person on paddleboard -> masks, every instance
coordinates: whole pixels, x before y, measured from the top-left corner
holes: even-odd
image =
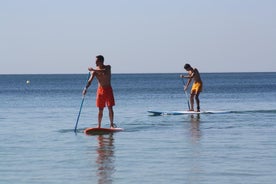
[[[203,85],[200,75],[199,70],[198,72],[197,68],[193,68],[189,65],[191,64],[186,64],[185,63],[184,68],[188,73],[188,76],[180,75],[181,78],[187,78],[188,80],[187,84],[184,86],[184,90],[185,92],[188,88],[192,80],[193,80],[193,83],[190,94],[190,100],[191,106],[189,110],[192,111],[194,111],[194,99],[196,100],[197,108],[196,112],[200,112],[200,103],[199,96],[201,91],[202,93]]]
[[[98,86],[96,100],[96,105],[99,109],[98,116],[98,128],[101,128],[101,123],[103,115],[103,111],[105,107],[106,106],[107,106],[109,111],[110,127],[114,129],[114,124],[113,119],[114,121],[114,115],[113,106],[115,105],[115,101],[111,84],[111,66],[109,65],[104,65],[104,58],[102,55],[98,55],[97,57],[96,55],[96,68],[89,67],[88,69],[90,73],[91,74],[86,86],[83,91],[83,95],[85,95],[89,86],[90,86],[94,78],[96,77],[98,81]]]

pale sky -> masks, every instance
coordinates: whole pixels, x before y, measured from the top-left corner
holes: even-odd
[[[87,73],[87,66],[94,66],[96,55],[102,54],[105,58],[105,64],[111,64],[113,73],[161,73],[184,72],[183,65],[188,62],[194,67],[198,68],[200,72],[276,72],[276,0],[271,0],[0,0],[0,74],[32,74],[73,73]]]

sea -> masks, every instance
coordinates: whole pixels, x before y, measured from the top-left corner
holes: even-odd
[[[201,111],[229,111],[229,113],[217,114],[183,115],[168,115],[154,116],[147,112],[153,110],[164,111],[187,110],[187,97],[183,90],[183,84],[179,73],[157,74],[112,74],[112,83],[116,104],[114,108],[116,126],[125,130],[111,134],[87,136],[83,132],[86,127],[97,127],[98,110],[95,105],[97,81],[93,81],[81,106],[82,99],[82,90],[86,84],[88,73],[80,74],[0,75],[0,183],[19,184],[137,184],[145,183],[156,184],[215,184],[275,184],[276,177],[276,72],[260,73],[202,73],[203,91],[200,95]],[[102,127],[109,127],[108,109],[104,109]],[[73,130],[77,124],[76,134]]]

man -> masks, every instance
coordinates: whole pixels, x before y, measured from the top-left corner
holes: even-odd
[[[188,89],[189,85],[193,79],[194,81],[194,82],[191,89],[190,99],[191,107],[189,110],[192,111],[194,111],[194,99],[196,100],[197,108],[196,112],[200,112],[200,104],[199,95],[201,91],[202,93],[203,84],[200,75],[199,71],[195,68],[193,68],[189,65],[191,64],[185,64],[184,67],[185,70],[188,71],[188,76],[186,76],[180,75],[181,78],[188,78],[188,81],[184,88],[184,92],[185,91]]]
[[[98,81],[98,85],[96,101],[96,105],[99,109],[98,116],[98,128],[101,128],[101,122],[102,120],[104,107],[107,105],[109,111],[110,127],[114,129],[114,122],[113,124],[114,116],[113,107],[115,103],[112,86],[111,85],[111,66],[109,65],[104,65],[104,58],[102,55],[98,55],[97,57],[96,55],[96,68],[89,67],[88,70],[89,70],[91,75],[88,81],[86,86],[83,91],[83,95],[85,95],[89,86],[90,86],[94,78],[96,77]]]

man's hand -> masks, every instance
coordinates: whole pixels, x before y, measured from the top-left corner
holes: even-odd
[[[88,88],[84,88],[82,94],[84,97],[86,95],[87,89]]]
[[[186,91],[188,87],[188,86],[185,85],[184,87],[184,91]]]

